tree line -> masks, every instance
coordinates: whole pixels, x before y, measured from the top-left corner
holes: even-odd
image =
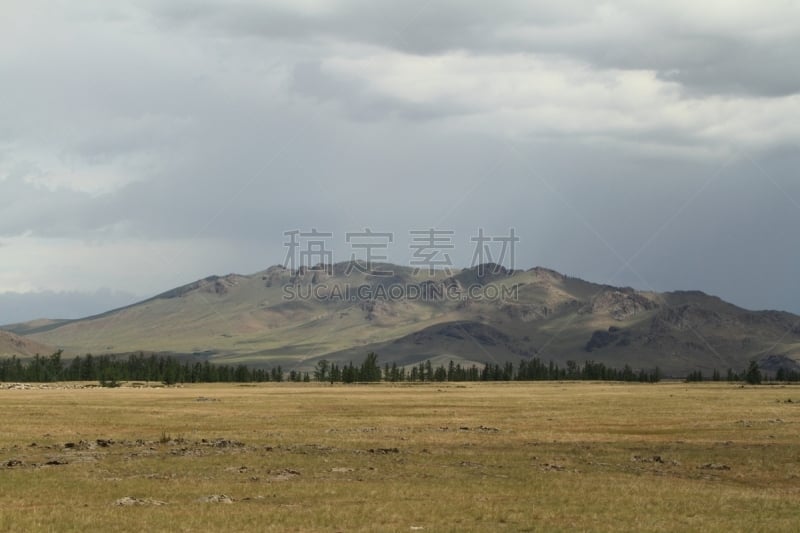
[[[57,381],[98,381],[101,385],[114,386],[123,381],[147,381],[162,382],[166,384],[213,382],[249,382],[282,381],[284,377],[280,366],[270,369],[252,368],[242,364],[234,366],[221,364],[212,364],[207,361],[201,362],[182,361],[176,357],[138,354],[132,354],[127,357],[106,355],[96,356],[89,354],[66,361],[62,358],[63,352],[59,351],[49,356],[37,355],[25,362],[15,357],[0,360],[0,381],[52,382]]]
[[[254,368],[243,364],[230,365],[184,360],[164,355],[132,354],[126,357],[109,355],[95,356],[88,354],[65,361],[60,350],[49,356],[37,356],[25,361],[15,357],[0,359],[0,381],[52,382],[57,381],[98,381],[101,385],[114,386],[124,381],[149,381],[169,384],[184,383],[235,382],[307,382],[312,381],[336,383],[387,382],[537,381],[560,380],[620,381],[653,383],[661,380],[662,374],[658,367],[651,369],[634,369],[627,365],[620,369],[593,361],[578,362],[569,360],[563,367],[550,360],[547,364],[537,358],[522,360],[516,365],[510,362],[502,364],[464,365],[450,361],[448,365],[435,366],[428,360],[411,366],[399,366],[395,363],[379,365],[377,353],[370,352],[359,366],[351,362],[341,365],[324,360],[317,361],[312,373],[293,370],[286,372],[279,366],[271,368]],[[762,376],[755,361],[746,370],[739,373],[729,369],[723,380],[761,383]],[[774,377],[778,381],[800,381],[800,372],[780,368]],[[686,381],[703,381],[708,379],[698,370],[688,374]],[[711,381],[723,381],[721,374],[715,370],[710,377]]]
[[[235,365],[213,364],[208,361],[194,362],[164,355],[132,354],[126,357],[108,355],[94,356],[90,354],[65,360],[60,350],[49,356],[37,356],[25,361],[15,357],[0,359],[0,381],[54,382],[59,381],[98,381],[101,385],[114,386],[124,381],[149,381],[170,384],[181,383],[299,381],[314,381],[335,383],[380,382],[508,381],[545,380],[596,380],[657,382],[661,378],[659,369],[635,371],[627,365],[622,369],[616,369],[591,361],[579,364],[570,360],[564,368],[552,362],[545,364],[538,359],[522,360],[516,366],[512,363],[463,366],[451,361],[448,366],[441,365],[434,367],[430,360],[408,367],[400,367],[395,363],[379,366],[377,353],[370,352],[360,365],[331,363],[326,360],[319,361],[311,374],[294,370],[286,372],[279,366],[270,369],[249,367],[243,364]]]
[[[628,365],[621,369],[616,369],[594,361],[587,361],[582,364],[569,360],[564,368],[551,361],[545,364],[539,359],[521,360],[516,366],[512,363],[475,365],[464,366],[451,360],[447,366],[441,364],[435,368],[429,359],[414,366],[400,367],[395,363],[385,364],[382,370],[377,361],[377,354],[370,353],[359,367],[351,362],[343,366],[324,360],[318,362],[313,372],[314,381],[342,382],[346,383],[383,381],[398,382],[521,381],[546,380],[594,380],[644,382],[658,382],[661,378],[661,373],[658,367],[650,370],[635,370]]]
[[[769,376],[765,376],[761,371],[756,361],[751,359],[747,368],[741,372],[736,372],[729,368],[724,378],[717,369],[714,369],[710,377],[703,374],[702,370],[696,370],[689,373],[686,378],[686,382],[719,381],[737,382],[744,381],[750,384],[759,384],[765,379],[769,379]],[[796,370],[779,367],[775,373],[774,377],[774,381],[781,382],[800,382],[800,373]]]

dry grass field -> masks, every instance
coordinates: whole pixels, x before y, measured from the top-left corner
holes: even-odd
[[[797,531],[800,526],[800,388],[776,386],[743,387],[729,384],[622,384],[577,383],[447,384],[413,385],[203,385],[172,388],[67,389],[62,387],[0,390],[0,531],[204,531],[227,530],[272,531],[651,531]]]

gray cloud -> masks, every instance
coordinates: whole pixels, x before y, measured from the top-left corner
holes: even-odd
[[[532,53],[567,55],[604,68],[653,70],[666,79],[678,81],[690,90],[707,93],[777,96],[800,93],[800,71],[789,67],[800,41],[800,29],[787,21],[798,15],[797,8],[783,2],[699,5],[684,1],[670,9],[629,1],[599,4],[577,0],[565,2],[501,2],[488,5],[484,2],[461,1],[433,2],[420,1],[384,2],[335,2],[335,8],[298,9],[285,4],[239,3],[232,7],[224,2],[170,3],[156,8],[156,17],[180,27],[193,27],[200,31],[266,39],[308,42],[327,39],[366,43],[414,54],[433,55],[461,49],[475,54]]]
[[[412,120],[428,120],[463,114],[468,114],[472,111],[464,106],[445,101],[415,103],[388,96],[372,91],[358,80],[334,73],[324,72],[319,61],[298,63],[293,70],[291,81],[291,87],[297,94],[306,96],[320,102],[335,102],[341,105],[351,118],[356,120],[373,121],[394,117]]]
[[[315,227],[336,233],[336,258],[349,257],[343,233],[369,227],[399,234],[390,259],[408,261],[407,231],[433,226],[456,230],[461,243],[452,258],[460,265],[470,262],[469,236],[480,226],[497,234],[515,226],[522,237],[517,267],[543,265],[586,278],[647,288],[702,288],[743,305],[800,310],[794,277],[800,258],[791,243],[800,213],[797,179],[799,74],[791,67],[800,29],[790,7],[774,5],[642,7],[641,3],[447,2],[273,2],[141,2],[107,5],[101,2],[41,9],[36,3],[9,3],[0,30],[0,234],[0,291],[90,292],[105,286],[146,296],[215,272],[256,270],[283,260],[283,231]],[[52,306],[31,296],[43,316],[69,312],[69,305]],[[98,298],[95,306],[74,303],[75,310],[95,309],[114,300]]]
[[[61,292],[49,291],[25,293],[18,293],[10,292],[0,293],[0,325],[9,325],[17,322],[41,318],[43,309],[47,310],[47,316],[65,318],[81,318],[134,303],[138,299],[134,294],[106,289],[100,289],[94,292]]]

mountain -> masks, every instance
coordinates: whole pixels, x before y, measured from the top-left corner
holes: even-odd
[[[8,331],[0,330],[0,357],[16,355],[20,357],[26,357],[33,356],[37,354],[44,355],[49,355],[55,352],[55,348],[28,338],[17,335]]]
[[[217,362],[280,365],[285,368],[310,369],[318,359],[359,362],[369,350],[379,353],[381,363],[412,364],[423,360],[500,363],[534,357],[557,362],[593,360],[617,367],[651,368],[657,365],[666,372],[679,375],[693,369],[742,369],[750,359],[758,359],[764,368],[793,367],[800,358],[800,317],[786,312],[745,310],[698,291],[655,293],[591,283],[541,267],[511,271],[492,265],[431,274],[396,265],[373,265],[391,275],[371,276],[364,274],[356,263],[339,263],[320,270],[290,271],[278,265],[253,275],[210,276],[133,305],[79,320],[49,321],[11,325],[4,328],[30,340],[64,348],[67,354],[151,351],[190,354]]]

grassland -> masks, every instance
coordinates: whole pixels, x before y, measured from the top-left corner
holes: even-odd
[[[565,383],[484,384],[455,384],[338,386],[273,384],[254,386],[214,385],[160,388],[0,390],[0,530],[94,531],[213,530],[305,531],[498,531],[579,530],[608,531],[679,530],[796,531],[800,522],[800,388],[714,384],[625,384]],[[140,505],[116,505],[127,496]],[[232,503],[208,502],[209,496]]]

